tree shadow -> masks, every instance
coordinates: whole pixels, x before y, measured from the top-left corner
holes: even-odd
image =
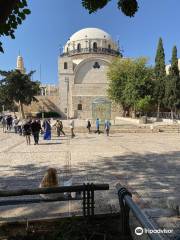
[[[100,156],[94,161],[93,156],[90,162],[84,161],[71,165],[68,174],[72,175],[73,179],[73,184],[81,184],[89,182],[98,183],[107,183],[111,186],[109,191],[96,192],[96,209],[100,211],[105,205],[108,209],[108,211],[112,211],[112,206],[118,204],[117,194],[115,189],[115,185],[120,182],[124,186],[128,187],[133,193],[136,193],[146,201],[149,201],[151,206],[166,207],[164,204],[169,196],[180,196],[179,192],[180,186],[180,151],[173,151],[171,152],[162,154],[154,153],[140,154],[134,153],[123,155],[116,155],[112,157],[102,157]],[[39,166],[35,164],[28,164],[24,165],[11,166],[11,176],[0,176],[0,181],[4,189],[25,188],[37,188],[45,172],[49,166]],[[18,218],[29,218],[42,217],[61,214],[69,209],[69,203],[65,202],[57,202],[55,203],[44,203],[40,205],[36,204],[32,204],[27,206],[2,207],[0,208],[1,212],[0,219],[2,220],[12,216]],[[81,202],[73,202],[71,205],[71,210],[74,211],[81,209]],[[59,173],[61,180],[63,175],[67,173],[67,166],[62,164],[61,164]]]

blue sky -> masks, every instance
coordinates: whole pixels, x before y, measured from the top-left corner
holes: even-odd
[[[123,53],[125,57],[131,57],[148,56],[150,64],[154,64],[154,59],[158,40],[161,35],[163,39],[166,57],[166,63],[170,62],[172,47],[176,44],[180,53],[180,33],[179,29],[180,15],[180,0],[138,0],[139,4],[139,10],[134,18],[130,18],[123,15],[116,7],[116,0],[113,0],[103,9],[94,14],[89,15],[87,11],[81,6],[81,0],[29,0],[28,3],[32,12],[18,29],[15,33],[16,37],[15,41],[9,38],[1,38],[4,47],[5,53],[0,55],[0,70],[7,70],[15,68],[16,64],[16,59],[19,49],[24,60],[27,71],[36,70],[33,78],[39,80],[40,76],[40,65],[41,67],[41,81],[44,83],[50,83],[54,84],[58,83],[57,70],[57,62],[59,51],[59,46],[64,45],[70,36],[75,32],[83,28],[90,27],[97,27],[107,31],[116,41],[119,37],[120,46],[124,51]]]

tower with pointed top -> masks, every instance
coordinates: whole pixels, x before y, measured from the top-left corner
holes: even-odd
[[[25,70],[24,65],[23,57],[19,55],[17,58],[17,62],[16,69],[20,71],[21,71],[22,74],[25,74]]]

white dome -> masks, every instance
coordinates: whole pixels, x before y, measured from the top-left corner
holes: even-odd
[[[116,43],[112,40],[111,36],[106,32],[100,29],[96,28],[86,28],[78,31],[72,35],[65,45],[63,51],[63,53],[71,54],[75,55],[76,54],[97,52],[101,52],[103,53],[109,51],[109,53],[116,54],[111,51],[118,51],[118,47]]]
[[[106,32],[100,29],[96,28],[86,28],[82,29],[75,33],[70,37],[70,42],[75,41],[81,40],[84,39],[104,39],[111,40],[111,36]]]

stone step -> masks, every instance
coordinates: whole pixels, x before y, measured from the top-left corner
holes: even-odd
[[[143,128],[145,129],[138,128],[128,129],[124,129],[118,128],[120,129],[110,129],[110,133],[114,133],[112,134],[117,133],[150,133],[152,132],[151,129]],[[84,133],[88,133],[88,132],[87,128],[84,128],[78,127],[74,129],[74,132]],[[66,133],[69,133],[70,131],[70,129],[69,128],[65,128],[62,130]],[[104,129],[100,129],[100,132],[103,133],[106,131]],[[91,130],[92,133],[96,131],[94,128],[92,129]],[[54,132],[56,131],[54,130],[53,130]]]

